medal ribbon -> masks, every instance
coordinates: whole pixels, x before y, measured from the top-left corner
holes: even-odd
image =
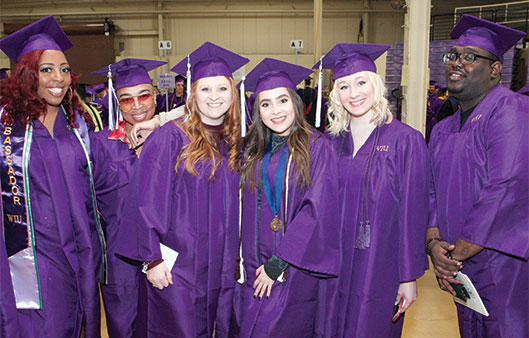
[[[270,137],[265,154],[263,158],[261,174],[261,180],[263,183],[263,187],[269,206],[276,217],[278,216],[281,200],[282,186],[287,164],[288,154],[288,146],[284,145],[282,149],[274,175],[273,182],[273,190],[270,184],[268,177],[268,169],[271,156],[272,144],[272,137]]]

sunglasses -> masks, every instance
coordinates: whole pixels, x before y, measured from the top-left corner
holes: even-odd
[[[144,105],[149,104],[151,104],[153,99],[153,94],[151,93],[146,93],[136,96],[127,97],[119,99],[119,106],[122,111],[128,111],[132,109],[134,104],[135,100],[137,100],[138,104]]]

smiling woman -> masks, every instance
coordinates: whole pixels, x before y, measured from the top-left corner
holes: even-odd
[[[128,226],[121,231],[119,254],[142,262],[146,278],[140,277],[140,297],[136,335],[143,337],[228,337],[231,321],[237,235],[239,167],[241,142],[239,106],[236,101],[237,91],[231,74],[250,60],[208,42],[191,53],[171,70],[184,75],[189,65],[193,81],[186,108],[186,117],[164,125],[153,132],[146,141],[128,192],[129,196],[125,204],[122,223]],[[171,266],[162,256],[162,252],[176,252],[176,263]],[[141,90],[127,97],[134,97],[134,106],[140,108]]]
[[[330,141],[308,125],[305,119],[302,101],[295,91],[296,85],[312,73],[310,69],[270,58],[266,58],[247,75],[245,83],[246,89],[255,93],[256,98],[252,113],[253,121],[245,141],[245,153],[241,181],[241,192],[242,215],[240,226],[240,239],[237,296],[235,303],[241,305],[236,308],[240,337],[309,337],[320,336],[316,329],[318,309],[325,309],[325,299],[321,296],[330,281],[328,279],[337,276],[339,256],[339,222],[333,198],[337,195],[336,155]]]
[[[1,137],[0,164],[2,196],[0,214],[3,224],[1,238],[4,238],[11,271],[12,283],[2,285],[2,309],[6,309],[3,294],[14,293],[16,302],[10,309],[10,314],[16,318],[14,330],[6,333],[3,326],[0,333],[10,337],[51,337],[80,336],[82,329],[86,337],[100,337],[98,277],[104,280],[105,262],[104,253],[105,243],[97,214],[94,196],[89,134],[88,125],[89,117],[81,110],[77,96],[73,94],[76,84],[64,53],[72,44],[52,16],[47,16],[0,40],[0,47],[15,64],[11,76],[1,82],[0,91]],[[1,318],[10,317],[4,313],[0,313]]]
[[[428,219],[428,198],[429,176],[428,159],[425,141],[420,133],[392,117],[385,96],[386,90],[381,78],[377,75],[374,61],[391,46],[386,45],[341,43],[335,46],[323,59],[323,68],[334,69],[335,83],[330,95],[331,107],[330,130],[338,156],[338,176],[344,208],[342,219],[342,258],[338,288],[344,295],[335,300],[338,322],[336,337],[401,337],[403,319],[401,315],[412,305],[417,296],[415,280],[423,274],[426,262],[422,239]],[[394,304],[402,303],[394,318]]]

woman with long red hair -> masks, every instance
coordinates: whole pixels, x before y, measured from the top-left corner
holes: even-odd
[[[186,106],[186,116],[164,125],[156,130],[147,138],[135,173],[130,182],[129,199],[125,202],[122,232],[119,254],[142,262],[146,278],[141,278],[137,328],[139,337],[158,337],[227,337],[233,298],[237,238],[239,166],[241,149],[240,126],[240,114],[232,73],[249,61],[208,41],[171,69],[180,74],[191,71],[193,82]]]
[[[0,47],[15,64],[10,77],[2,81],[0,88],[1,134],[0,162],[2,198],[1,219],[17,311],[18,328],[10,332],[3,320],[0,332],[9,337],[79,337],[82,330],[85,337],[100,337],[100,320],[98,278],[104,278],[104,241],[97,216],[91,167],[90,138],[87,123],[89,117],[82,112],[75,92],[76,80],[63,51],[73,46],[52,16],[47,16],[0,40]],[[2,283],[3,289],[8,283]]]

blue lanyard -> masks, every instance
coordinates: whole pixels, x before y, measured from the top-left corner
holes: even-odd
[[[273,184],[273,190],[270,184],[268,177],[268,169],[271,156],[272,144],[272,137],[270,137],[265,154],[262,161],[261,179],[263,183],[263,188],[269,205],[274,215],[278,216],[281,200],[282,186],[287,164],[288,154],[288,145],[285,144],[282,149],[274,175]]]

